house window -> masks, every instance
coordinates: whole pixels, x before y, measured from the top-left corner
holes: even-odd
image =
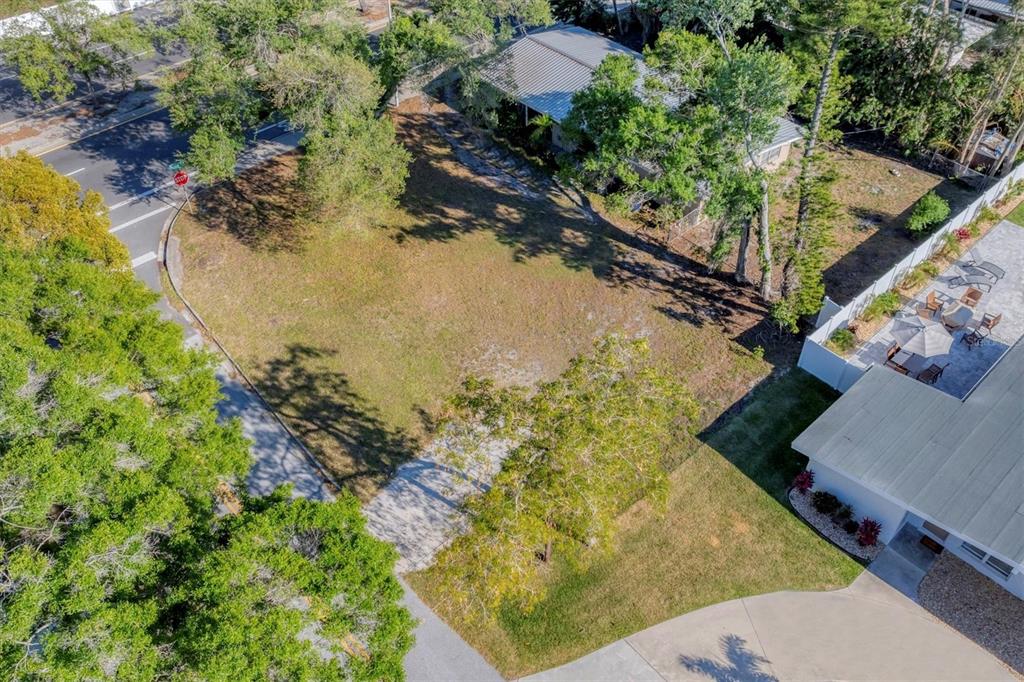
[[[960,545],[969,553],[978,559],[984,561],[986,555],[985,551],[965,541]]]
[[[1013,570],[1012,566],[991,555],[986,560],[986,564],[1005,578],[1009,578]]]
[[[948,532],[945,530],[927,521],[923,522],[923,528],[935,537],[944,542],[948,537]]]

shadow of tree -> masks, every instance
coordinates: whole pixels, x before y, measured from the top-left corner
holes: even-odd
[[[778,678],[771,674],[762,670],[762,666],[769,664],[769,660],[751,651],[746,645],[746,640],[735,634],[727,634],[720,637],[720,646],[725,658],[725,662],[710,658],[704,658],[682,655],[679,659],[680,664],[690,672],[700,674],[718,682],[778,682]]]
[[[199,208],[197,218],[207,229],[228,232],[249,248],[273,252],[299,253],[304,249],[311,234],[312,227],[300,210],[308,201],[298,184],[296,176],[296,159],[293,153],[274,159],[263,166],[243,173],[233,181],[205,190],[202,201],[197,202]]]
[[[261,390],[302,440],[314,450],[339,481],[364,498],[390,477],[399,466],[414,456],[416,444],[403,430],[392,428],[377,416],[375,409],[353,389],[346,375],[327,366],[337,351],[293,343],[287,347],[286,355],[272,360],[257,369],[258,382]]]

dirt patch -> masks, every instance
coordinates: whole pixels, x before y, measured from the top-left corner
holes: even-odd
[[[1013,595],[948,551],[944,551],[920,584],[918,591],[920,604],[935,616],[975,642],[997,657],[1020,675],[1024,675],[1024,638],[1021,633],[1021,625],[1024,621],[1024,602]]]

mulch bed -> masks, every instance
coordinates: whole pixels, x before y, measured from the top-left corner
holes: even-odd
[[[801,494],[793,488],[789,494],[790,503],[799,515],[827,539],[848,553],[858,558],[869,562],[874,560],[886,546],[881,541],[870,547],[861,546],[857,541],[855,536],[848,533],[834,523],[830,517],[817,511],[811,503],[811,494]]]

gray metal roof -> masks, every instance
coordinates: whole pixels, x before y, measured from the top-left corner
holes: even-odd
[[[968,8],[977,11],[986,12],[1012,19],[1015,15],[1013,8],[1008,0],[970,0]],[[961,1],[959,0],[950,5],[953,9],[958,10],[962,7]],[[1016,16],[1021,16],[1018,12]]]
[[[595,70],[607,56],[614,54],[628,55],[641,62],[643,72],[642,55],[629,48],[583,28],[571,25],[560,25],[534,32],[516,40],[503,50],[481,70],[481,76],[488,83],[534,110],[549,115],[559,124],[567,117],[572,107],[572,95],[588,86]],[[761,151],[766,151],[802,138],[802,133],[798,125],[788,118],[779,118],[779,128],[773,140]]]
[[[898,501],[913,512],[1016,564],[1024,564],[1024,343],[1019,342],[1008,351],[964,402],[885,367],[875,366],[793,442],[794,449],[846,475],[885,497]]]

